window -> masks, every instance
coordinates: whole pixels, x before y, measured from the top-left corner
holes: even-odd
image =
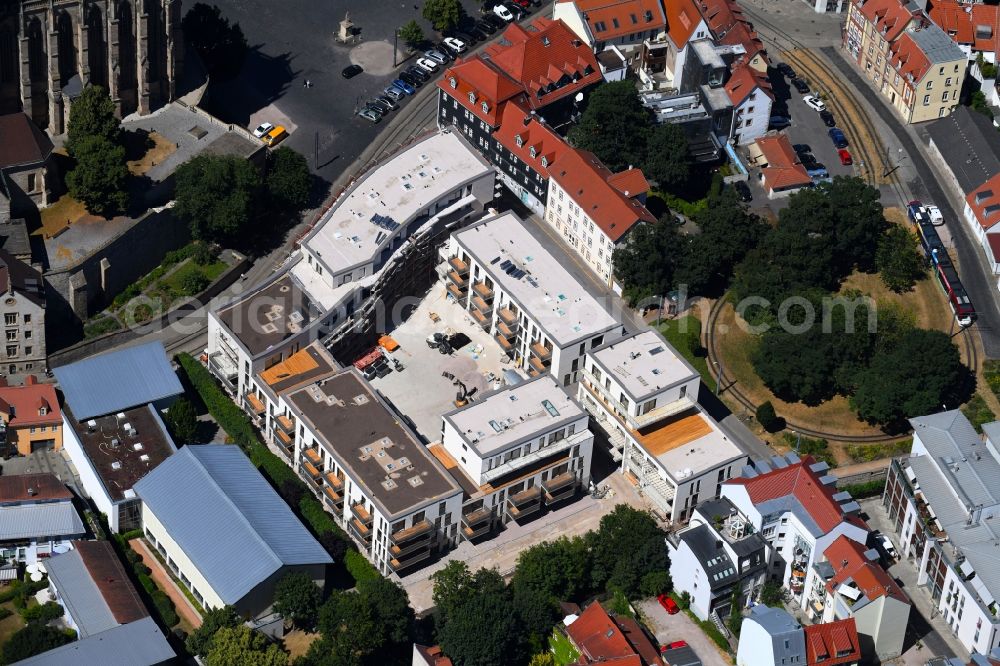
[[[942,97],[941,101],[943,102],[947,102],[948,100],[949,94],[947,90],[942,93]]]
[[[489,105],[485,101],[481,103],[481,108],[483,112],[484,113],[489,113]]]
[[[952,77],[948,77],[945,82],[946,87],[947,86],[951,86],[952,82]]]
[[[929,105],[930,101],[930,97],[929,95],[925,95],[923,101],[923,105],[925,106]]]
[[[928,82],[927,80],[926,89],[928,90],[932,89],[933,84],[933,80],[929,80]]]
[[[17,322],[17,313],[10,313],[5,315],[5,324],[9,326],[10,325],[15,325]]]
[[[449,80],[450,87],[454,89],[457,88],[457,81],[455,77],[451,77]]]
[[[27,314],[23,315],[23,323],[26,324],[30,324],[31,322],[31,316],[30,314]]]
[[[16,341],[18,336],[17,335],[17,329],[7,329],[6,332],[6,341]]]
[[[6,352],[8,357],[13,357],[18,355],[18,346],[14,345],[8,345],[6,348]]]
[[[30,356],[32,353],[32,347],[30,346],[26,346],[25,349],[25,354]]]
[[[27,180],[28,188],[27,186],[28,192],[34,192],[36,189],[36,174],[30,173]]]

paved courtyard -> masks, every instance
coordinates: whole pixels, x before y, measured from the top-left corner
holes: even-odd
[[[456,408],[454,402],[460,389],[441,374],[446,371],[463,383],[468,391],[475,390],[474,397],[500,385],[487,383],[487,374],[491,372],[499,378],[504,370],[513,366],[502,353],[498,344],[453,301],[447,301],[443,287],[435,284],[409,317],[390,333],[401,347],[392,355],[406,367],[400,372],[394,371],[370,383],[397,407],[428,442],[440,440],[441,415]],[[463,332],[472,342],[447,357],[427,346],[426,338],[436,332],[450,334]],[[441,320],[433,322],[430,313],[435,313]]]
[[[672,615],[667,614],[654,597],[634,604],[641,615],[645,625],[651,630],[660,645],[680,640],[685,640],[705,666],[728,666],[732,661],[721,652],[716,645],[687,614],[682,612]]]

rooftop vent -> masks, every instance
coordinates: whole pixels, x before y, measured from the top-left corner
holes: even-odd
[[[122,466],[120,461],[113,461],[111,465],[112,470],[120,470]]]
[[[143,448],[143,443],[137,442],[132,447],[134,451],[142,451],[144,447]]]
[[[140,461],[147,463],[148,463],[150,459],[149,455],[145,454],[144,454],[140,456]]]

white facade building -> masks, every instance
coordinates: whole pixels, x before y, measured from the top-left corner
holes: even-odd
[[[453,234],[445,251],[447,262],[441,268],[441,277],[451,297],[484,329],[490,332],[507,355],[531,377],[550,372],[563,387],[578,382],[585,351],[625,334],[622,324],[563,267],[559,259],[547,251],[514,213],[506,213],[485,220]]]
[[[621,462],[621,472],[633,477],[666,519],[672,522],[684,522],[701,500],[718,497],[721,483],[739,473],[749,457],[725,435],[711,417],[697,405],[700,376],[657,332],[648,330],[591,349],[585,358],[583,379],[578,390],[578,398],[609,438],[612,458]]]

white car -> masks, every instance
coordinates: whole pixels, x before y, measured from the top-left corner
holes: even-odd
[[[437,63],[430,59],[425,57],[421,57],[416,61],[416,65],[425,71],[429,73],[433,73],[437,71],[439,67]]]
[[[466,43],[454,37],[446,37],[443,41],[444,45],[455,53],[464,53],[467,49]]]
[[[514,20],[514,17],[512,13],[506,6],[502,5],[496,5],[493,9],[493,13],[506,22],[510,22]]]
[[[274,129],[274,124],[267,122],[260,124],[256,129],[253,130],[253,134],[255,138],[262,138]]]
[[[821,112],[827,109],[824,102],[817,97],[813,95],[808,95],[803,98],[803,102],[810,108],[818,112]]]
[[[892,542],[889,537],[883,534],[878,534],[877,537],[879,544],[890,558],[894,560],[897,559],[897,552]]]
[[[933,225],[938,226],[944,223],[943,215],[938,207],[933,205],[928,205],[924,208],[928,214]]]

